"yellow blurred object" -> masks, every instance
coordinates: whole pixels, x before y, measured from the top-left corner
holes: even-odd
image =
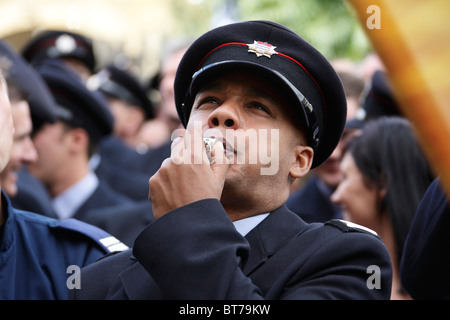
[[[419,140],[428,158],[436,173],[441,177],[442,184],[450,197],[450,40],[450,0],[348,0],[356,12],[362,25],[371,41],[373,46],[385,65],[391,82],[403,113],[415,126]]]

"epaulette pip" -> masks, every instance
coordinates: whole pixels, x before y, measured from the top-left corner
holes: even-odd
[[[127,246],[119,240],[110,234],[103,230],[95,226],[76,219],[69,219],[65,220],[59,221],[57,224],[52,225],[52,227],[68,230],[82,234],[88,237],[94,241],[108,253],[118,251],[122,251],[128,249],[128,246]]]
[[[330,225],[340,229],[341,231],[346,232],[361,232],[366,233],[379,237],[377,233],[373,230],[369,228],[363,226],[352,222],[340,219],[332,219],[326,222],[325,221],[325,225]]]

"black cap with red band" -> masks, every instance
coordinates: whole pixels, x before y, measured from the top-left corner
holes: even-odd
[[[188,121],[194,98],[201,86],[223,71],[246,71],[258,73],[271,81],[290,98],[299,115],[302,125],[306,128],[308,143],[315,151],[312,167],[318,166],[330,156],[340,139],[345,125],[347,109],[345,95],[340,79],[327,59],[306,41],[289,29],[281,25],[267,21],[248,21],[231,24],[214,29],[206,33],[195,41],[185,54],[179,65],[175,82],[175,98],[178,112],[182,123],[186,126]]]
[[[88,67],[91,72],[94,72],[96,60],[91,39],[80,34],[66,31],[45,31],[34,37],[26,44],[22,50],[23,57],[31,64],[37,66],[44,60],[48,58],[56,58],[69,57],[77,59],[83,62]]]

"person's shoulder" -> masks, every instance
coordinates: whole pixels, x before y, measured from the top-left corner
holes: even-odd
[[[309,224],[309,228],[303,237],[299,237],[297,242],[306,243],[308,244],[305,250],[309,253],[314,260],[334,261],[337,263],[346,263],[367,265],[377,265],[386,267],[388,271],[390,267],[390,257],[386,247],[378,234],[374,231],[364,226],[359,225],[349,221],[338,219],[331,219],[324,223],[319,223]],[[324,261],[318,261],[319,265]]]
[[[296,242],[309,242],[308,251],[313,252],[318,250],[325,251],[330,251],[331,256],[338,256],[342,254],[346,255],[350,252],[353,252],[369,250],[374,253],[385,255],[386,249],[379,235],[374,231],[364,226],[348,221],[340,219],[332,219],[322,223],[311,223],[307,224],[307,231],[300,235]],[[335,250],[342,247],[342,250]]]
[[[36,213],[23,210],[13,209],[14,217],[14,227],[19,233],[33,237],[48,245],[52,243],[57,246],[62,247],[68,246],[73,248],[78,247],[87,248],[91,248],[95,247],[104,254],[116,251],[122,251],[128,248],[125,244],[107,232],[95,226],[79,220],[75,219],[60,220],[45,216]]]
[[[69,219],[61,221],[57,220],[49,225],[49,227],[54,229],[63,234],[69,237],[75,235],[84,238],[93,242],[105,252],[105,253],[118,252],[128,249],[128,247],[115,237],[110,234],[102,229],[95,226],[91,224],[81,221],[77,219]]]
[[[324,223],[325,226],[329,226],[335,228],[343,233],[358,233],[367,234],[375,237],[379,239],[381,239],[380,238],[377,233],[373,230],[364,226],[348,221],[340,219],[331,219]]]

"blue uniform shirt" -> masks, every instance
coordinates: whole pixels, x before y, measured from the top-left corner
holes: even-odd
[[[68,285],[69,279],[74,273],[73,269],[81,268],[97,260],[112,251],[121,251],[127,247],[103,230],[74,219],[61,221],[33,213],[20,210],[13,208],[6,194],[2,192],[2,200],[3,208],[6,218],[6,222],[2,227],[0,247],[0,299],[67,299],[69,290]]]

